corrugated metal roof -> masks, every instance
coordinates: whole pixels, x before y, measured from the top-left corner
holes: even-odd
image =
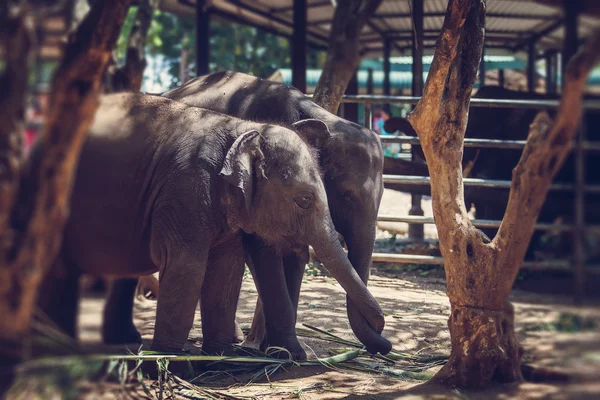
[[[537,41],[537,48],[541,51],[554,49],[561,50],[565,30],[557,23],[562,20],[562,12],[560,8],[548,4],[559,4],[558,0],[487,0],[486,35],[486,53],[506,54],[512,52],[518,45],[522,45],[545,29],[552,26],[557,26]],[[412,0],[383,0],[376,13],[362,31],[362,44],[370,56],[382,55],[383,36],[392,40],[392,56],[410,54],[413,31],[411,11]],[[217,11],[216,18],[235,20],[285,35],[290,35],[293,30],[293,0],[209,0],[210,6]],[[331,0],[307,0],[308,38],[311,43],[326,47],[334,9]],[[435,42],[443,24],[447,0],[423,0],[425,13],[424,21],[426,54],[432,54]],[[44,21],[44,45],[41,52],[44,58],[55,58],[59,56],[66,30],[67,13]],[[181,16],[193,17],[195,13],[196,0],[161,0],[159,6],[163,10]],[[583,38],[590,34],[593,28],[600,25],[600,15],[581,15],[579,19],[579,35]]]

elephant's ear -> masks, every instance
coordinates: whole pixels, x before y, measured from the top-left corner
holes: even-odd
[[[299,136],[308,144],[313,147],[322,148],[332,135],[325,123],[316,119],[306,119],[304,120],[298,121],[292,124]]]
[[[243,194],[247,211],[249,211],[253,195],[255,175],[258,172],[260,176],[265,176],[261,166],[264,156],[260,148],[260,133],[256,130],[252,130],[242,134],[236,139],[226,155],[223,165],[219,173],[230,184],[240,189]]]

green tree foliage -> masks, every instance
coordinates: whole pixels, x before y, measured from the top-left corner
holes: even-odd
[[[288,39],[251,27],[214,19],[211,23],[211,53],[210,68],[212,72],[226,69],[243,72],[266,78],[280,68],[290,68],[290,51]],[[193,19],[176,17],[172,14],[159,11],[155,11],[146,42],[148,56],[162,56],[169,74],[170,82],[161,82],[171,87],[181,84],[181,78],[188,79],[195,77],[195,23]],[[123,60],[128,38],[138,8],[132,6],[124,23],[115,52],[118,60]],[[308,55],[308,68],[321,68],[325,58],[325,52],[309,48]]]

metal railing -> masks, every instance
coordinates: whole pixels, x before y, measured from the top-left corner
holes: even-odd
[[[600,274],[600,268],[585,268],[585,260],[584,233],[600,233],[600,226],[585,226],[584,213],[584,193],[600,193],[600,185],[585,185],[585,152],[600,151],[600,142],[586,141],[585,128],[582,121],[580,132],[573,146],[575,158],[575,177],[574,184],[553,183],[549,189],[557,191],[575,191],[574,213],[575,219],[574,224],[536,223],[535,230],[571,231],[574,236],[574,248],[573,261],[563,260],[536,262],[523,262],[523,268],[534,270],[562,270],[574,273],[576,285],[576,299],[582,295],[585,273]],[[372,130],[372,104],[404,104],[415,105],[421,97],[404,96],[355,95],[343,97],[343,103],[361,103],[364,107],[364,125]],[[470,105],[474,107],[533,109],[556,109],[559,105],[559,100],[509,100],[472,98]],[[443,264],[443,257],[402,254],[373,253],[373,261],[412,264]],[[524,149],[526,140],[503,140],[466,138],[464,142],[465,147],[481,147],[503,149]],[[384,183],[399,183],[411,185],[429,185],[429,177],[394,175],[383,175]],[[404,222],[412,224],[434,224],[433,218],[414,216],[399,216],[379,215],[377,220],[383,222]],[[465,186],[509,189],[511,181],[464,178]],[[382,143],[397,143],[415,145],[420,145],[418,137],[381,137]],[[501,221],[475,219],[471,220],[477,228],[499,227]],[[600,100],[584,100],[583,105],[584,110],[600,110]]]

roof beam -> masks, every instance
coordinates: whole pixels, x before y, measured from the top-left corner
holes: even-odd
[[[518,51],[529,45],[532,41],[535,42],[553,32],[562,26],[564,22],[564,17],[560,17],[551,24],[542,30],[527,37],[520,41],[513,49],[514,52]]]
[[[515,44],[514,42],[520,38],[514,37],[506,37],[500,36],[486,35],[486,42],[496,42],[500,41],[507,42],[513,42],[510,44],[506,44],[506,46],[512,48]],[[395,35],[385,36],[394,41],[413,41],[413,35],[397,36]],[[380,37],[365,39],[360,41],[361,44],[365,44],[382,42],[384,40]],[[424,35],[424,39],[428,41],[435,40],[439,39],[439,35],[429,35]]]
[[[332,5],[332,0],[323,0],[321,1],[316,1],[312,3],[309,3],[306,5],[307,9],[310,8],[315,8],[330,5]],[[278,13],[284,13],[293,11],[293,6],[287,6],[285,7],[276,8],[272,8],[271,7],[270,12],[275,14]]]
[[[502,13],[487,13],[486,18],[504,18],[526,20],[545,20],[554,18],[559,15],[553,14],[549,15],[535,14],[524,14]],[[405,18],[412,18],[411,13],[380,13],[371,17],[372,19]],[[309,21],[308,25],[311,26],[325,24],[331,22],[331,18],[321,18],[313,21]],[[445,13],[436,12],[432,13],[424,14],[424,18],[440,17],[444,17]]]

